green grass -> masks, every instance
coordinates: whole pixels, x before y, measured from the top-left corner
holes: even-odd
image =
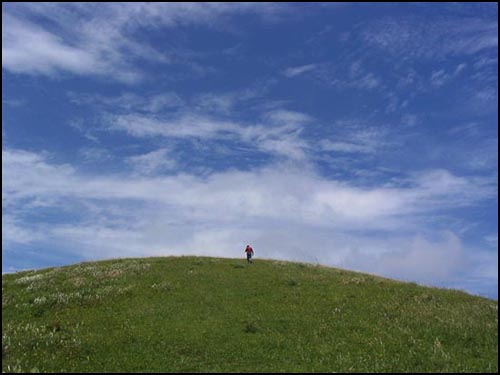
[[[2,371],[8,372],[319,372],[498,372],[498,302],[452,290],[435,289],[342,270],[298,263],[257,260],[250,266],[244,260],[188,257],[125,259],[81,264],[65,267],[2,275]]]

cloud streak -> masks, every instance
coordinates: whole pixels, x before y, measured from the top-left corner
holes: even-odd
[[[490,20],[476,18],[444,19],[439,20],[433,19],[419,19],[415,17],[403,17],[399,19],[391,18],[382,19],[374,23],[372,27],[362,33],[365,42],[380,49],[405,58],[437,59],[447,55],[457,56],[462,55],[472,55],[484,50],[498,48],[498,23]]]
[[[309,64],[305,65],[293,67],[290,67],[284,70],[283,73],[286,77],[293,77],[301,75],[307,72],[309,72],[314,70],[319,66],[316,64]]]
[[[222,119],[217,116],[194,112],[182,111],[170,117],[134,114],[116,115],[107,115],[104,120],[109,131],[118,131],[125,132],[133,137],[144,138],[158,137],[184,139],[220,140],[247,144],[263,152],[288,157],[294,159],[305,159],[304,149],[308,147],[307,142],[298,138],[303,125],[311,120],[310,116],[297,112],[282,110],[274,110],[266,113],[264,118],[265,124],[248,125],[240,122]]]
[[[63,73],[111,77],[123,83],[134,84],[143,80],[146,73],[133,62],[144,61],[160,64],[168,64],[177,63],[197,71],[206,69],[199,64],[182,56],[174,51],[159,51],[149,44],[136,40],[133,32],[146,28],[156,29],[162,27],[171,29],[193,25],[212,27],[223,24],[225,19],[242,14],[255,15],[263,19],[270,18],[276,19],[278,15],[286,13],[286,5],[269,3],[265,4],[240,3],[231,5],[223,3],[198,4],[194,3],[156,3],[152,4],[130,3],[103,3],[98,5],[94,3],[81,4],[71,3],[19,3],[5,5],[2,9],[2,68],[10,72],[34,75],[59,76]],[[35,19],[45,21],[34,23],[29,19]]]
[[[94,54],[90,51],[67,44],[59,37],[30,22],[18,19],[8,14],[2,16],[2,67],[14,73],[22,73],[54,75],[60,70],[78,74],[104,74],[110,68]]]

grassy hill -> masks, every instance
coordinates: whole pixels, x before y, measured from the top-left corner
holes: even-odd
[[[298,263],[258,260],[248,267],[245,260],[188,257],[125,259],[80,264],[66,267],[2,275],[2,371],[7,372],[182,372],[498,372],[498,303],[494,301],[451,290],[434,289],[353,272]]]

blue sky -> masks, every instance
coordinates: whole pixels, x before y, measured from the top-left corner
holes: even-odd
[[[168,255],[200,255],[240,257],[247,242],[253,245],[257,257],[314,262],[498,298],[498,5],[493,3],[386,4],[244,3],[98,3],[92,4],[2,3],[2,272],[44,267],[105,258]]]

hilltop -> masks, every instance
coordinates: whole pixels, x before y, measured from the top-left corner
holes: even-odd
[[[2,275],[2,372],[13,372],[270,372],[498,372],[498,302],[470,295],[459,291],[429,288],[359,273],[300,263],[265,260],[258,260],[248,267],[245,260],[190,257],[123,259],[84,263],[64,267]]]

